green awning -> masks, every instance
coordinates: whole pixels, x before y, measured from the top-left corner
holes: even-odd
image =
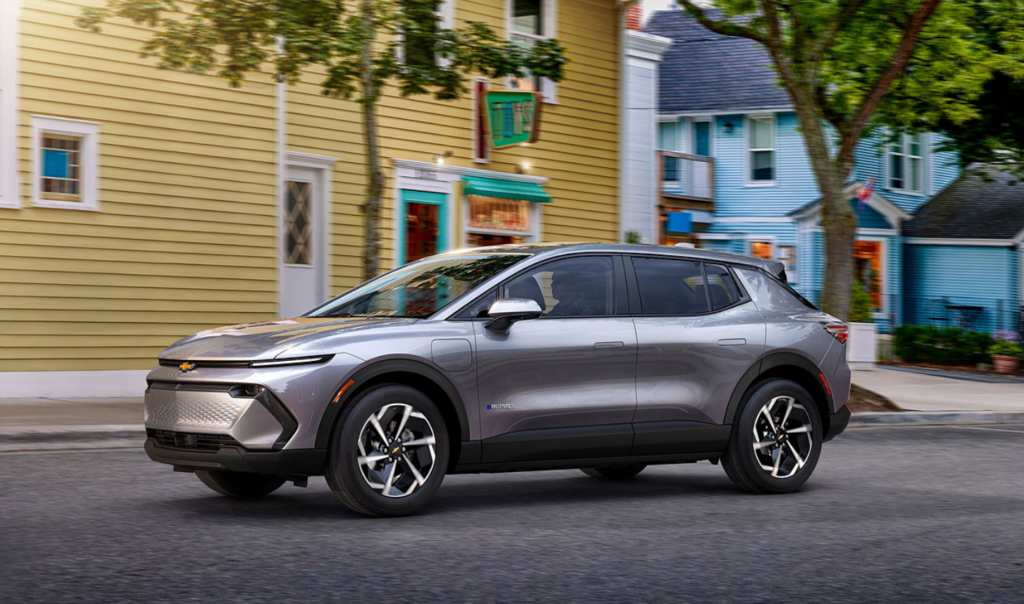
[[[464,191],[466,195],[474,195],[507,199],[523,200],[546,203],[552,201],[550,197],[539,184],[467,176],[462,179],[464,184]]]

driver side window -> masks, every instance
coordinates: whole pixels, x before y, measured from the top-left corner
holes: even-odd
[[[605,316],[614,314],[613,262],[608,256],[585,256],[554,261],[535,268],[506,284],[503,298],[534,299],[542,309],[542,316],[556,317]]]

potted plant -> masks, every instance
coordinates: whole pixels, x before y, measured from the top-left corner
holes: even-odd
[[[851,369],[858,370],[873,369],[877,358],[877,328],[872,316],[873,302],[860,280],[854,280],[851,288],[849,326],[849,341],[847,345],[847,359]]]
[[[992,358],[994,367],[997,373],[1004,374],[1010,374],[1016,372],[1020,358],[1024,352],[1021,345],[1009,339],[998,339],[989,347],[988,352]]]

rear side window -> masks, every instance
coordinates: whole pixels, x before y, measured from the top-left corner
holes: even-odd
[[[705,264],[708,288],[708,292],[713,310],[717,310],[731,306],[741,299],[742,295],[731,272],[725,266],[712,264]]]
[[[643,314],[688,315],[708,312],[708,302],[700,262],[657,258],[633,258],[632,260],[641,300]]]

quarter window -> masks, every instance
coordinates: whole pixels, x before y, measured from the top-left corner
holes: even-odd
[[[750,181],[754,183],[770,183],[774,181],[774,117],[769,117],[749,118],[749,133],[748,142],[750,171],[749,176]]]
[[[924,142],[922,133],[914,134],[900,134],[895,141],[889,145],[888,163],[889,173],[889,188],[920,193],[924,192]]]
[[[599,256],[589,256],[555,261],[541,266],[515,278],[505,286],[504,298],[532,299],[537,302],[545,316],[558,317],[605,316],[614,314],[613,267],[611,257]]]
[[[643,314],[680,315],[688,315],[708,312],[708,300],[700,263],[695,261],[652,258],[633,258],[633,264],[641,299]]]
[[[733,305],[741,299],[742,295],[731,272],[725,266],[712,264],[705,264],[708,288],[708,294],[713,310],[719,310]]]

